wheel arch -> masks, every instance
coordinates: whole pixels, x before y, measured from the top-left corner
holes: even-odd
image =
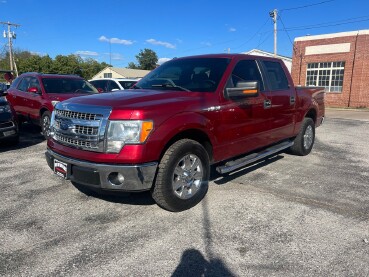
[[[305,118],[310,118],[314,121],[315,125],[317,122],[316,123],[317,117],[317,113],[316,109],[312,108],[311,107],[305,115]]]
[[[182,139],[190,139],[195,141],[199,143],[203,146],[207,153],[208,153],[210,162],[212,162],[213,158],[213,147],[210,139],[208,135],[203,131],[199,129],[192,128],[190,129],[183,130],[175,135],[170,139],[169,139],[162,150],[160,158],[161,159],[169,147],[177,141],[181,140]]]

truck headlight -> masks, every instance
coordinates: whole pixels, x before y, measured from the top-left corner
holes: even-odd
[[[153,129],[153,121],[129,120],[125,121],[109,121],[107,136],[107,152],[112,153],[119,153],[122,148],[125,144],[140,144],[144,143],[149,135]]]

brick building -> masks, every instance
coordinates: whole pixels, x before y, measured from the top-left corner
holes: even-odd
[[[326,89],[326,105],[332,107],[369,107],[369,30],[356,31],[330,34],[311,36],[299,37],[295,39],[292,64],[292,77],[296,85],[309,86],[324,86]]]

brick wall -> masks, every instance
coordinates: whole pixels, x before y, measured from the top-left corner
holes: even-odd
[[[306,85],[306,79],[307,64],[310,63],[324,62],[345,61],[345,67],[342,93],[326,92],[326,106],[335,107],[369,107],[369,35],[365,34],[360,35],[346,36],[331,38],[320,39],[301,41],[295,40],[292,67],[292,77],[296,85]],[[307,46],[314,46],[334,44],[340,44],[343,43],[350,43],[350,52],[342,53],[323,54],[305,55],[305,50]]]

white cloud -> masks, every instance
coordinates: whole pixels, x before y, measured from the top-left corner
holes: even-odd
[[[159,58],[158,61],[159,66],[160,65],[172,59],[170,58]]]
[[[117,38],[110,38],[110,39],[104,36],[101,36],[98,40],[102,42],[109,42],[113,44],[131,45],[134,43],[134,42],[130,40],[126,40]]]
[[[236,32],[236,28],[230,27],[229,30],[229,32]]]
[[[93,51],[77,51],[76,50],[75,55],[86,56],[98,56],[98,53]]]
[[[150,39],[146,40],[146,42],[154,45],[158,45],[163,46],[167,48],[175,49],[176,47],[176,46],[170,43],[166,42],[158,41],[154,39]]]

